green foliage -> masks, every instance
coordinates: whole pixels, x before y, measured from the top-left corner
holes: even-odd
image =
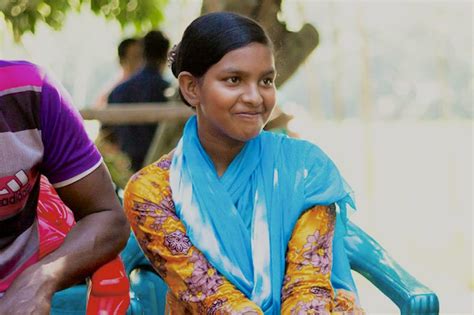
[[[102,156],[104,161],[111,175],[112,181],[119,187],[123,189],[127,183],[129,179],[133,174],[131,170],[131,163],[129,157],[118,148],[118,146],[110,142],[103,137],[99,137],[95,143]]]
[[[25,32],[30,32],[34,33],[38,22],[43,22],[55,29],[60,29],[64,22],[66,15],[72,10],[79,11],[83,8],[88,7],[96,14],[103,16],[107,19],[116,20],[124,27],[129,25],[133,25],[137,32],[150,29],[157,26],[164,18],[163,9],[169,0],[0,0],[0,17],[3,17],[12,30],[16,40],[19,40]]]

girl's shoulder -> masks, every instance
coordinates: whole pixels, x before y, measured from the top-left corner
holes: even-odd
[[[296,155],[296,156],[313,159],[315,158],[320,159],[327,159],[328,157],[321,148],[317,145],[309,141],[303,139],[293,138],[281,133],[265,132],[261,134],[263,142],[277,150],[283,155],[292,157]]]
[[[124,207],[126,212],[129,216],[135,213],[141,217],[146,216],[150,216],[155,217],[162,214],[164,210],[167,215],[175,212],[175,208],[172,196],[169,180],[169,171],[171,163],[171,156],[165,155],[155,162],[145,167],[131,177],[124,191]]]
[[[143,189],[157,190],[155,189],[163,190],[170,189],[169,178],[169,172],[171,164],[173,152],[170,152],[151,164],[150,164],[134,174],[130,179],[125,190]]]

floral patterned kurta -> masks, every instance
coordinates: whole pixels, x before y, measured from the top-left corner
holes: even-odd
[[[212,267],[202,253],[190,242],[184,226],[175,213],[169,182],[169,169],[171,162],[171,156],[164,156],[157,162],[148,166],[132,177],[125,190],[125,210],[137,239],[143,251],[170,289],[167,296],[167,313],[175,314],[263,314],[259,307],[242,293]],[[315,206],[304,213],[295,226],[292,237],[288,246],[286,274],[282,290],[282,314],[313,314],[345,312],[363,312],[358,308],[353,292],[338,290],[336,295],[330,283],[330,275],[332,260],[332,240],[335,222],[335,211],[332,207]]]

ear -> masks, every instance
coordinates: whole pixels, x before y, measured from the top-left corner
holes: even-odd
[[[199,105],[199,92],[198,79],[189,72],[183,70],[178,77],[179,87],[183,96],[190,105],[195,108]]]

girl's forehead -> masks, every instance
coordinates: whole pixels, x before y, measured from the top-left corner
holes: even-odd
[[[266,45],[258,43],[253,43],[227,52],[215,66],[221,69],[232,70],[236,70],[233,67],[255,68],[256,70],[262,68],[274,68],[274,58],[273,53],[271,48]]]

